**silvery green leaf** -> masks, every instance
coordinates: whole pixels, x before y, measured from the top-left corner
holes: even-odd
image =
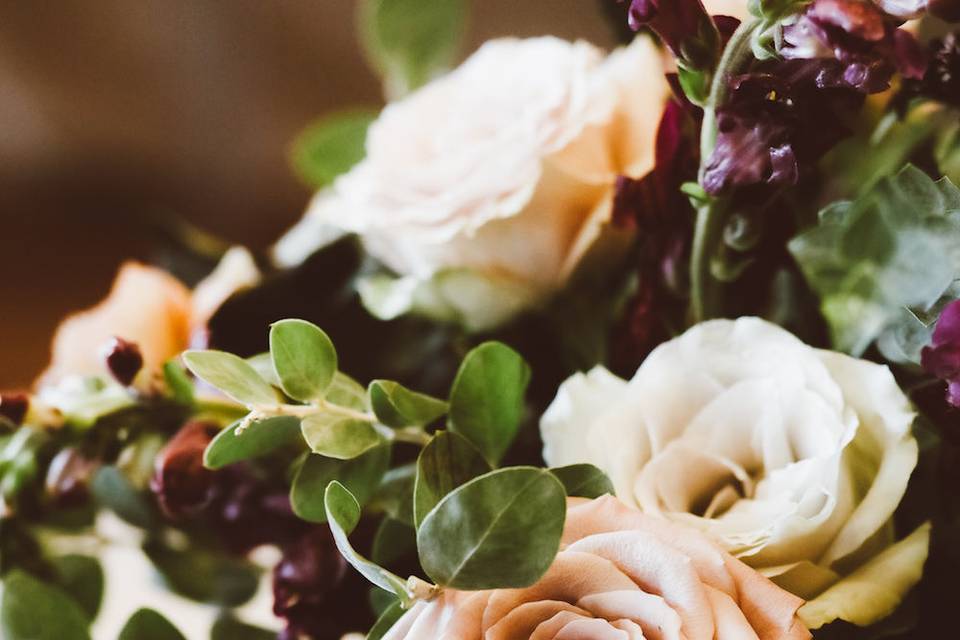
[[[413,513],[414,523],[418,526],[442,498],[461,485],[491,470],[490,466],[484,457],[469,441],[455,433],[444,431],[436,433],[423,449],[418,457],[415,483],[413,493]]]
[[[370,383],[368,390],[371,406],[378,419],[382,424],[395,428],[427,425],[446,413],[449,408],[448,403],[424,394],[412,391],[395,382],[387,380],[375,380]]]
[[[270,352],[277,376],[285,393],[296,400],[303,402],[308,402],[322,398],[333,380],[337,367],[337,354],[332,342],[325,332],[311,323],[302,320],[288,319],[271,324],[270,337]]]
[[[220,432],[207,447],[204,453],[204,466],[210,469],[217,469],[238,462],[262,456],[284,447],[302,446],[303,441],[299,419],[291,416],[278,416],[250,423],[238,433],[241,422],[236,422]]]
[[[302,419],[301,424],[302,435],[313,452],[336,459],[352,459],[383,443],[384,439],[371,423],[332,412],[318,412]]]
[[[0,636],[5,640],[90,640],[88,629],[90,621],[78,604],[59,588],[49,585],[26,573],[16,569],[4,576],[2,594],[0,601]]]
[[[575,497],[596,498],[606,494],[615,495],[614,488],[610,479],[602,470],[591,464],[582,463],[549,469],[562,483],[568,496]]]
[[[365,144],[367,129],[376,117],[376,112],[372,110],[359,110],[355,109],[325,116],[311,124],[296,137],[293,143],[290,157],[293,168],[304,182],[315,189],[320,189],[330,185],[340,175],[347,172],[365,156]]]
[[[371,499],[386,471],[390,460],[390,446],[384,445],[373,449],[351,460],[338,460],[313,454],[307,456],[297,471],[292,483],[290,498],[293,510],[300,518],[313,522],[326,522],[326,511],[324,503],[324,493],[328,484],[335,480],[343,484],[363,506]]]
[[[333,380],[330,386],[327,390],[325,398],[329,403],[359,411],[366,411],[369,409],[367,399],[367,392],[365,388],[349,376],[338,371],[334,376]]]
[[[195,375],[221,391],[234,400],[245,405],[273,405],[278,403],[280,399],[274,388],[257,373],[253,366],[243,359],[233,354],[216,350],[202,351],[185,351],[183,358],[186,365]]]
[[[118,640],[185,640],[184,636],[165,618],[159,613],[151,609],[141,608],[131,616],[121,631]]]

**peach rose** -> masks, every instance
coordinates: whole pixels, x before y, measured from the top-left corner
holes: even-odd
[[[595,500],[571,499],[560,552],[545,576],[532,587],[475,592],[444,591],[435,601],[418,603],[396,623],[383,640],[685,640],[793,640],[811,637],[795,613],[803,601],[778,587],[718,547],[696,530],[645,515],[607,495]]]
[[[668,92],[661,53],[648,37],[641,37],[607,57],[590,44],[545,37],[529,39],[504,39],[487,42],[458,69],[386,108],[368,131],[365,160],[316,197],[303,222],[280,242],[274,253],[281,264],[297,264],[331,236],[330,230],[359,234],[368,252],[397,274],[361,281],[363,299],[374,314],[387,319],[412,311],[459,322],[474,330],[489,328],[538,303],[563,286],[589,253],[611,260],[618,250],[590,252],[602,239],[619,246],[626,239],[608,229],[615,181],[618,175],[643,176],[653,167],[655,136]]]
[[[188,348],[193,332],[203,327],[220,304],[235,291],[258,282],[259,274],[248,252],[240,247],[227,252],[215,271],[197,286],[193,292],[173,276],[160,269],[135,262],[126,262],[120,268],[108,296],[95,307],[69,316],[59,326],[53,340],[51,363],[38,381],[38,386],[50,386],[70,376],[102,376],[107,374],[101,350],[112,337],[116,336],[137,344],[143,357],[143,371],[157,372],[165,361]]]

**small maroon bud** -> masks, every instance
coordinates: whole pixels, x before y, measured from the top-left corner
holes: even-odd
[[[346,564],[336,547],[332,535],[327,527],[314,527],[296,542],[285,549],[282,559],[273,570],[274,613],[278,616],[286,619],[297,618],[303,612],[313,610],[323,602],[327,594],[336,588],[343,579],[347,570]]]
[[[154,473],[150,481],[150,486],[163,512],[172,519],[179,519],[199,514],[209,505],[215,494],[214,472],[204,467],[203,458],[205,449],[219,431],[218,425],[202,421],[190,421],[184,425],[159,453],[155,462]]]
[[[23,421],[29,408],[30,400],[28,394],[20,392],[4,392],[0,394],[0,415],[14,424],[19,426]]]
[[[124,386],[130,386],[143,365],[143,358],[140,350],[136,343],[128,341],[120,337],[115,336],[102,348],[107,367],[114,378]]]
[[[98,462],[86,457],[74,448],[68,448],[59,452],[50,463],[45,481],[46,491],[57,505],[69,507],[81,504],[87,499],[89,483],[98,466]]]

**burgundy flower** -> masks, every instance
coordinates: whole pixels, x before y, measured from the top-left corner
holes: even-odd
[[[103,356],[108,369],[113,377],[124,386],[130,385],[142,367],[144,362],[142,354],[137,344],[126,340],[115,335],[103,348]]]
[[[4,392],[0,394],[0,417],[5,418],[15,425],[19,426],[26,416],[30,403],[29,395],[21,392]]]
[[[89,495],[89,483],[99,466],[99,462],[84,455],[77,449],[71,447],[62,450],[54,456],[49,465],[45,481],[46,492],[58,506],[70,507],[84,503]]]
[[[956,407],[960,407],[960,300],[956,300],[948,305],[940,315],[933,333],[931,345],[923,348],[921,355],[921,363],[924,369],[932,375],[947,382],[947,402]]]
[[[180,519],[197,514],[209,505],[215,494],[214,473],[203,466],[203,455],[206,448],[219,431],[217,424],[201,421],[190,421],[184,425],[159,453],[155,461],[155,470],[150,482],[150,487],[156,497],[163,512],[172,519]]]
[[[635,31],[644,26],[652,28],[683,64],[693,69],[711,69],[720,55],[720,41],[717,30],[700,0],[631,0],[628,12],[628,24]]]
[[[922,80],[913,87],[914,92],[936,99],[955,106],[960,106],[960,37],[955,33],[951,33],[939,40],[935,40],[930,43],[931,57],[929,66]]]

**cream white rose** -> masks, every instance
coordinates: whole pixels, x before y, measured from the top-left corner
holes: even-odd
[[[412,310],[459,322],[472,329],[486,329],[545,299],[564,284],[602,238],[617,246],[625,240],[608,230],[614,184],[617,175],[641,176],[653,168],[655,135],[668,92],[661,53],[646,36],[607,57],[591,44],[544,37],[531,39],[505,39],[488,42],[456,70],[386,108],[368,131],[365,159],[314,200],[303,221],[279,243],[274,252],[280,264],[296,264],[332,236],[331,230],[360,234],[366,250],[398,275],[363,281],[360,291],[373,313],[388,319]],[[609,259],[619,252],[609,248],[591,253]]]
[[[695,527],[710,535],[731,553],[790,591],[811,600],[799,613],[812,629],[838,617],[865,626],[889,614],[920,577],[927,552],[930,528],[924,526],[899,543],[894,541],[891,518],[904,493],[919,452],[910,428],[915,414],[887,367],[832,352],[812,349],[778,326],[756,318],[704,322],[653,351],[629,383],[600,368],[568,379],[541,421],[545,460],[552,466],[589,461],[609,473],[619,498],[651,514]]]
[[[606,496],[594,500],[570,499],[561,548],[548,572],[532,587],[471,592],[446,591],[433,601],[418,603],[384,636],[384,640],[802,640],[811,636],[795,614],[803,600],[784,591],[718,547],[699,531],[642,514],[612,497]]]

